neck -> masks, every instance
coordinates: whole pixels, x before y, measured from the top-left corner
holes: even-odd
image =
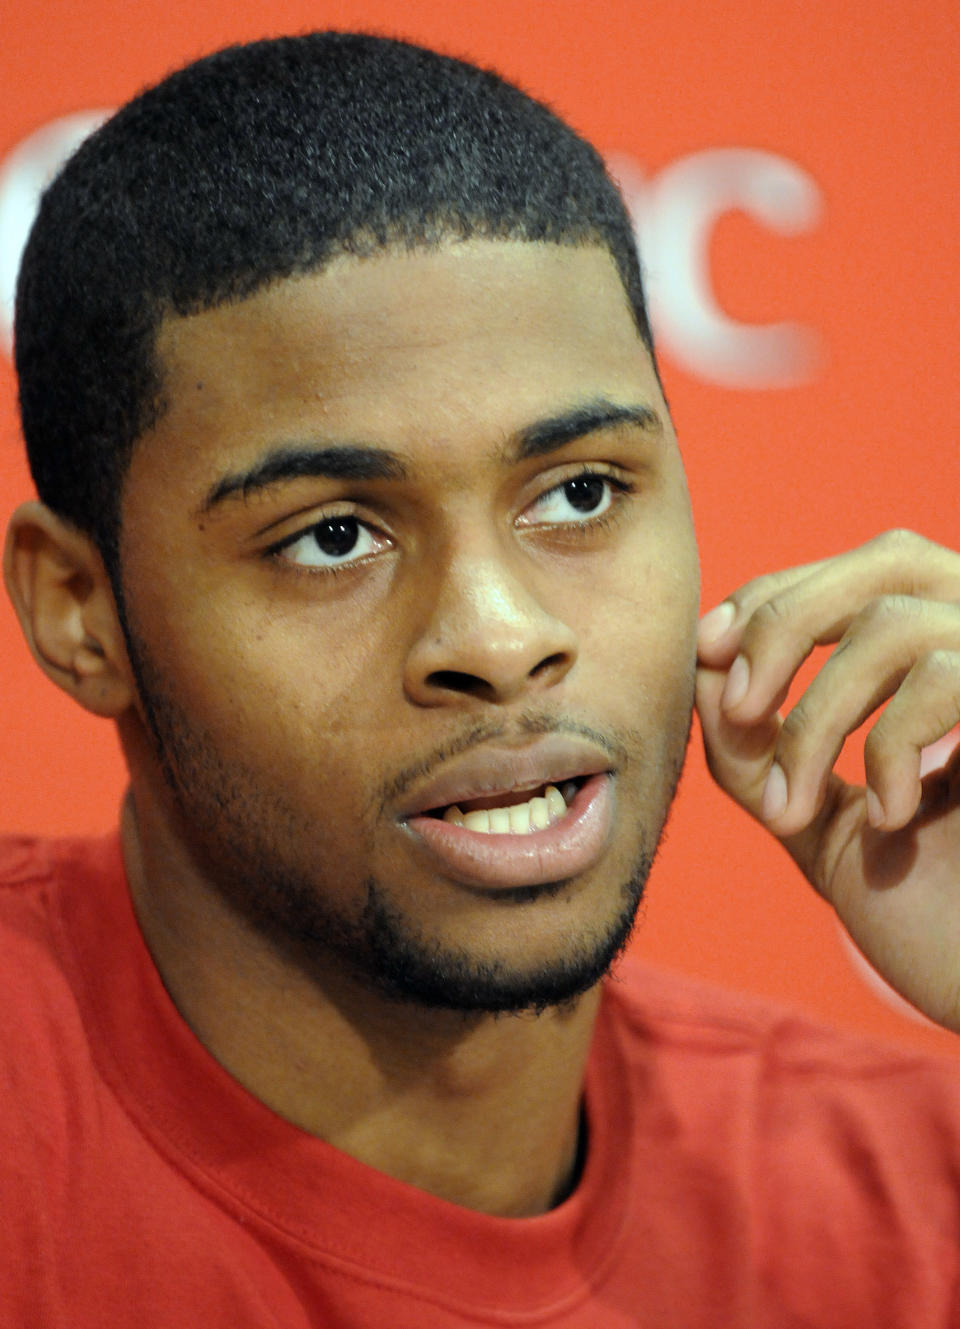
[[[564,1197],[576,1180],[583,1074],[599,996],[597,988],[567,1008],[511,1016],[465,1015],[386,998],[333,965],[321,974],[303,969],[237,912],[198,873],[189,856],[142,815],[135,819],[129,799],[123,822],[124,851],[134,904],[145,939],[171,998],[198,1038],[239,1083],[282,1117],[376,1169],[454,1203],[483,1212],[516,1217],[543,1213]]]

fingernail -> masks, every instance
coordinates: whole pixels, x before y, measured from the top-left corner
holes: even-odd
[[[769,770],[762,796],[761,813],[765,821],[770,821],[781,815],[786,807],[788,799],[786,778],[780,764],[774,763]]]
[[[875,828],[882,827],[885,821],[885,810],[878,796],[871,788],[867,786],[866,793],[866,804],[868,819],[871,826]]]
[[[698,625],[698,642],[704,646],[710,646],[723,637],[732,625],[736,616],[736,606],[727,600],[703,616]]]
[[[721,704],[724,709],[731,709],[738,705],[747,692],[750,680],[750,666],[745,656],[739,654],[730,666],[721,698]]]

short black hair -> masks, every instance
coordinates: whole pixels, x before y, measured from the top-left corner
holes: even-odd
[[[17,288],[15,342],[22,425],[34,481],[41,499],[95,541],[116,583],[122,488],[133,446],[163,413],[163,382],[154,347],[161,320],[244,298],[273,280],[318,269],[337,254],[371,254],[391,245],[430,246],[451,238],[481,237],[605,246],[615,260],[641,339],[653,350],[634,236],[627,210],[597,151],[545,106],[491,72],[407,43],[371,35],[325,32],[230,47],[185,67],[137,96],[81,144],[46,191],[25,250]]]

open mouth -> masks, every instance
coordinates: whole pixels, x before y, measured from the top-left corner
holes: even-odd
[[[434,786],[433,798],[454,800],[410,814],[401,824],[416,854],[425,854],[424,865],[445,880],[486,892],[568,881],[596,865],[610,844],[615,815],[614,772],[589,769],[588,760],[580,764],[581,776],[567,775],[574,763],[553,759],[547,780],[542,761],[540,771],[515,772],[514,781],[505,770],[495,772],[480,764]]]
[[[534,831],[547,829],[561,820],[588,777],[571,778],[560,785],[542,785],[532,790],[514,791],[471,799],[429,810],[425,815],[477,832],[489,834],[528,834]]]

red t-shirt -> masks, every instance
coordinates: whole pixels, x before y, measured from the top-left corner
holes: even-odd
[[[185,1026],[163,988],[134,920],[116,837],[94,842],[0,841],[0,1324],[5,1329],[319,1329],[446,1329],[487,1326],[533,1329],[788,1329],[960,1326],[960,1066],[827,1031],[802,1017],[628,963],[605,992],[587,1075],[588,1156],[580,1185],[564,1204],[541,1218],[504,1220],[470,1212],[379,1174],[279,1118],[229,1077]]]

